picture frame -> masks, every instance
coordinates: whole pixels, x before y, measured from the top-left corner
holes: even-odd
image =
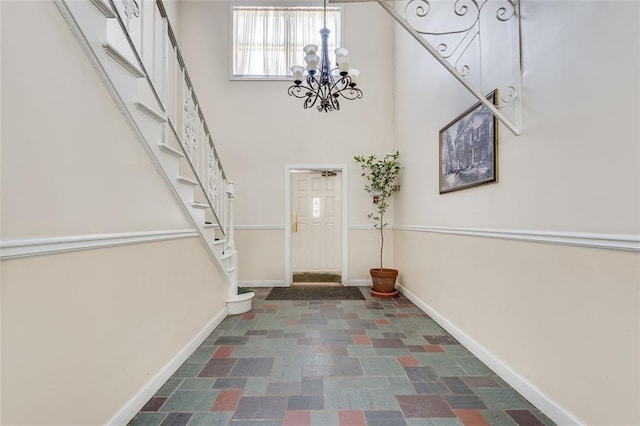
[[[439,135],[439,190],[440,194],[461,190],[498,181],[498,123],[496,117],[482,102],[478,102],[471,107],[440,130]],[[497,106],[497,89],[486,96],[488,100]]]

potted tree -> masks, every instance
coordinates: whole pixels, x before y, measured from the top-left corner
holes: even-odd
[[[389,204],[390,197],[400,189],[399,176],[401,169],[399,161],[399,150],[393,153],[385,155],[381,160],[374,155],[366,156],[355,156],[354,160],[361,166],[362,174],[360,174],[368,180],[363,189],[373,196],[374,211],[367,216],[374,221],[374,227],[380,231],[380,237],[379,268],[370,269],[373,287],[370,291],[373,296],[380,297],[394,297],[399,293],[394,287],[399,270],[383,267],[384,228],[388,225],[383,219]]]

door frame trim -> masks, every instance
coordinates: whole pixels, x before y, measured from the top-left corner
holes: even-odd
[[[293,281],[293,274],[291,260],[291,170],[339,170],[341,175],[341,264],[341,277],[342,285],[347,285],[348,281],[348,165],[343,163],[322,163],[318,164],[302,163],[293,163],[291,164],[285,164],[285,180],[284,184],[285,194],[285,207],[284,205],[285,227],[284,240],[285,246],[285,266],[284,277],[288,287]]]

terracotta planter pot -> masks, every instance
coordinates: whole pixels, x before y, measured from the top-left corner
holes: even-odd
[[[373,296],[380,297],[394,297],[399,293],[395,288],[395,284],[398,274],[398,270],[386,268],[381,269],[379,268],[370,269],[373,286],[370,292]]]

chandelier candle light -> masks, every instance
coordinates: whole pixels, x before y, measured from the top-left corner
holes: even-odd
[[[305,75],[305,67],[298,65],[291,67],[294,83],[288,90],[288,94],[305,100],[303,105],[305,109],[315,106],[321,112],[327,112],[340,109],[339,97],[351,100],[360,99],[363,95],[362,91],[356,87],[359,70],[349,68],[348,50],[344,48],[335,48],[336,64],[334,68],[330,68],[327,42],[330,31],[326,27],[326,14],[327,0],[324,0],[324,28],[320,29],[321,39],[321,57],[317,56],[318,45],[308,45],[303,48],[306,55],[304,59],[307,65]]]

